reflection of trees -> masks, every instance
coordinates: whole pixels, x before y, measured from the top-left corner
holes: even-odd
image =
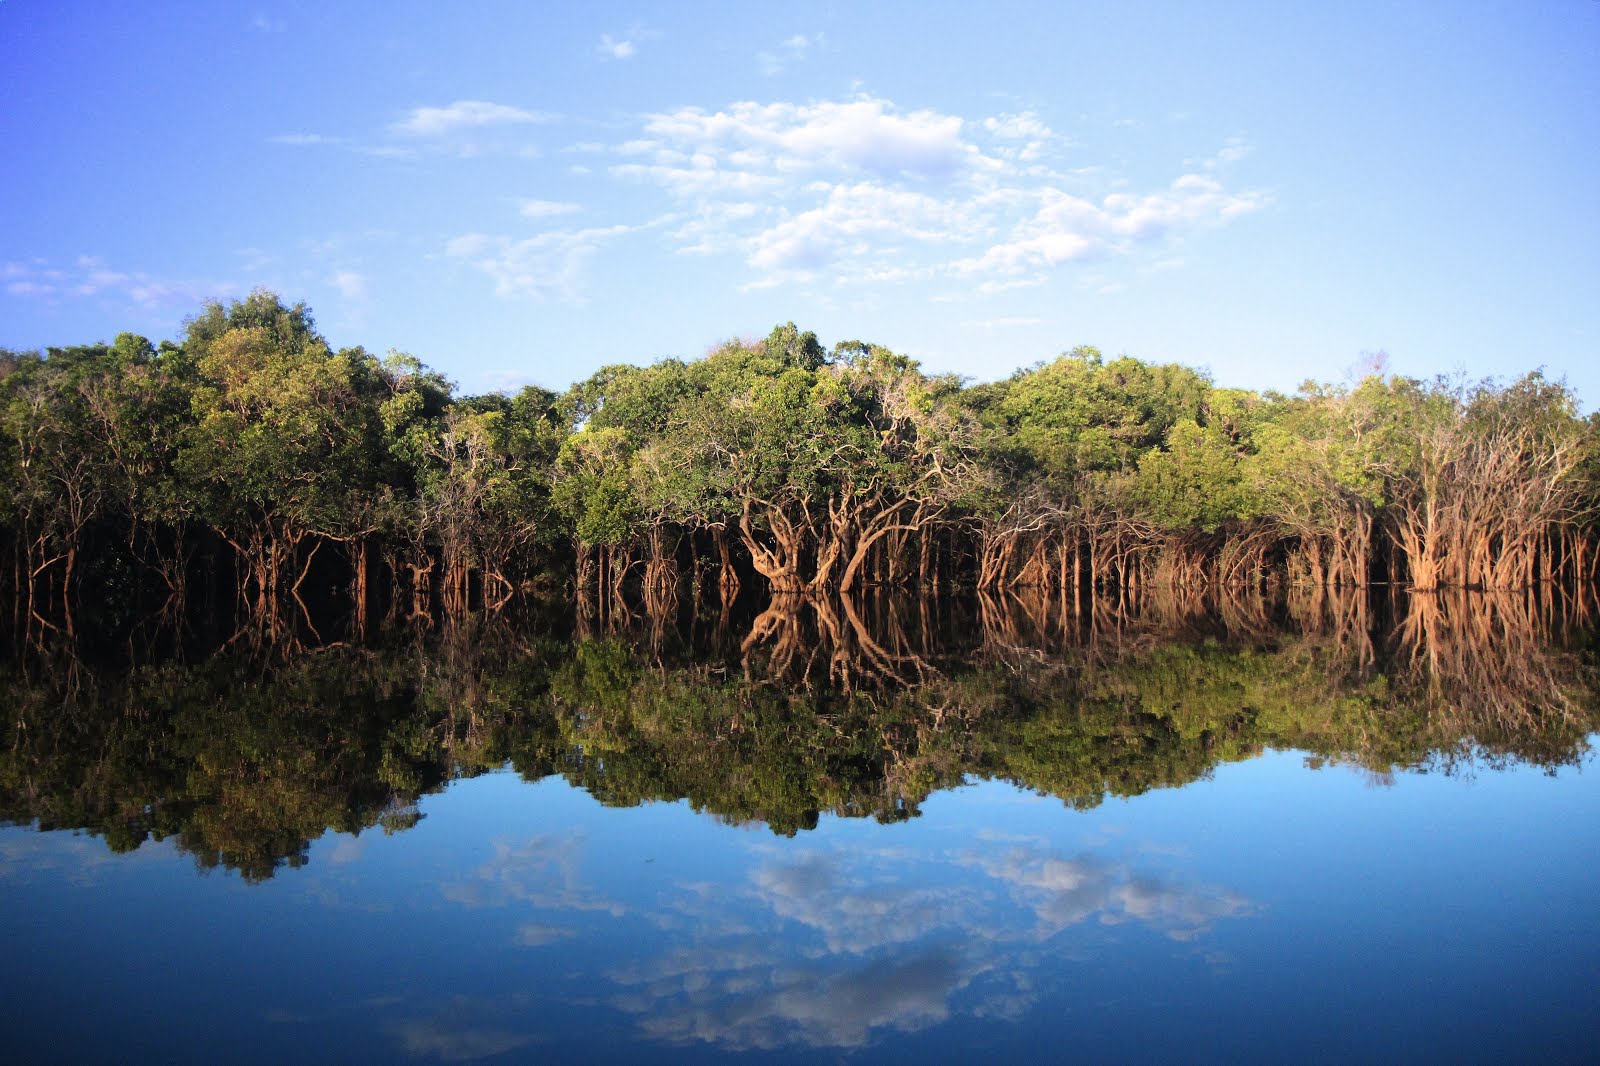
[[[444,625],[385,646],[260,651],[239,645],[195,662],[157,661],[122,669],[88,665],[69,641],[42,647],[0,670],[13,723],[0,747],[0,819],[93,831],[117,851],[170,837],[205,866],[223,865],[255,880],[305,860],[310,842],[329,830],[405,829],[419,818],[417,799],[451,779],[510,763],[530,779],[558,773],[612,805],[684,799],[715,816],[791,833],[814,825],[822,812],[892,821],[913,816],[929,793],[973,775],[1003,779],[1082,807],[1202,778],[1219,763],[1286,746],[1383,775],[1419,765],[1452,769],[1467,757],[1552,767],[1575,761],[1600,723],[1594,653],[1558,641],[1579,601],[1461,594],[1388,600],[1315,588],[1278,603],[1258,594],[1180,601],[1153,589],[1064,618],[1018,592],[973,601],[794,597],[772,602],[740,638],[725,616],[703,630],[660,617],[577,643],[538,636],[507,622]]]
[[[1434,595],[1411,593],[1397,609],[1401,619],[1391,636],[1396,656],[1391,673],[1398,687],[1412,702],[1427,708],[1429,731],[1440,751],[1448,754],[1454,738],[1470,737],[1489,754],[1515,757],[1544,766],[1570,761],[1586,735],[1596,728],[1597,677],[1593,664],[1549,641],[1549,601],[1505,593],[1475,595],[1453,591]]]
[[[483,682],[476,663],[453,661],[448,631],[423,654],[410,646],[378,651],[340,646],[267,664],[237,651],[192,665],[169,662],[98,674],[67,689],[35,662],[17,665],[2,681],[16,718],[9,742],[0,752],[0,818],[52,828],[80,828],[102,836],[114,851],[133,850],[146,840],[172,839],[203,867],[223,866],[258,881],[283,865],[302,865],[310,842],[328,831],[357,832],[375,825],[394,832],[417,822],[416,799],[455,776],[502,764],[507,745],[483,720],[497,708],[493,682]],[[494,669],[487,677],[508,680],[517,676],[515,666]]]
[[[802,685],[822,684],[848,693],[861,685],[901,684],[914,686],[940,674],[931,662],[930,633],[933,623],[928,613],[928,602],[882,595],[863,597],[847,592],[836,596],[775,596],[754,621],[740,648],[746,675],[753,680]]]

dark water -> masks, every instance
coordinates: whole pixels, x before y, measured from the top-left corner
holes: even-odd
[[[56,642],[23,651],[0,670],[7,711],[0,749],[0,1028],[10,1062],[700,1061],[729,1057],[803,1061],[1242,1061],[1592,1061],[1600,1044],[1600,769],[1592,754],[1600,713],[1594,644],[1581,602],[1454,598],[1141,604],[1071,616],[1040,602],[831,601],[734,620],[549,618],[404,631],[334,646],[247,634],[220,651],[134,639],[117,655]]]

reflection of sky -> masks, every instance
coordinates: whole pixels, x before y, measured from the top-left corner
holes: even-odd
[[[74,832],[42,834],[21,830],[0,830],[0,883],[41,882],[60,877],[77,884],[89,884],[130,864],[158,862],[174,852],[170,846],[146,844],[135,851],[120,855],[111,852],[101,840]]]
[[[1249,900],[1230,890],[1181,885],[1155,876],[1137,873],[1125,863],[1109,863],[1091,856],[1068,859],[1023,846],[1015,846],[1001,853],[971,852],[963,859],[1009,887],[1015,901],[1032,910],[1037,919],[1037,936],[1047,938],[1088,919],[1096,918],[1104,925],[1136,920],[1163,931],[1174,940],[1190,940],[1206,932],[1217,919],[1247,916],[1253,908]]]
[[[491,857],[462,880],[447,883],[442,890],[446,899],[472,907],[523,904],[533,908],[572,911],[600,910],[620,917],[621,905],[602,899],[584,887],[578,872],[578,866],[584,847],[583,835],[575,833],[539,835],[514,846],[500,840],[491,842]]]
[[[113,857],[92,837],[0,830],[0,935],[13,960],[0,979],[0,1018],[18,1058],[210,1060],[321,1061],[693,1061],[717,1053],[804,1059],[832,1052],[903,1058],[970,1058],[970,1048],[1037,1059],[1044,1040],[1066,1040],[1085,1059],[1190,1058],[1200,1033],[1219,1058],[1269,1058],[1310,1027],[1322,1035],[1308,1058],[1560,1058],[1595,1030],[1600,922],[1585,903],[1599,891],[1600,777],[1579,772],[1482,774],[1469,782],[1405,775],[1378,791],[1353,774],[1306,771],[1292,754],[1219,768],[1215,779],[1081,812],[1001,784],[981,784],[931,797],[921,817],[895,826],[825,817],[818,829],[789,840],[694,815],[684,803],[609,809],[554,779],[530,786],[509,773],[463,782],[424,802],[429,818],[402,834],[331,835],[313,845],[309,865],[253,887],[222,871],[202,877],[168,846]],[[89,993],[105,1015],[92,1033],[75,1022]],[[207,1018],[207,1033],[179,1036],[178,1016]]]
[[[1136,920],[1181,941],[1202,935],[1216,920],[1249,914],[1250,904],[1236,893],[1190,887],[1174,880],[1134,875],[1126,865],[1092,858],[1062,859],[1043,846],[1012,843],[999,852],[972,849],[800,850],[798,854],[758,856],[743,885],[704,903],[708,915],[732,910],[752,932],[669,949],[658,957],[617,967],[607,975],[624,990],[613,1003],[640,1017],[643,1031],[662,1039],[705,1041],[738,1050],[796,1044],[815,1047],[860,1047],[881,1031],[913,1032],[943,1022],[954,1013],[1013,1015],[1026,1006],[1034,970],[1060,959],[1049,951],[1023,952],[1019,945],[1051,940],[1073,925],[1095,916],[1105,925]]]

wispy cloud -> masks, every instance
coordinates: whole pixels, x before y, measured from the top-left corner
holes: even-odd
[[[763,74],[770,77],[780,74],[792,63],[804,60],[808,53],[823,46],[826,37],[821,33],[813,35],[796,34],[783,41],[776,49],[759,51],[756,56],[757,63]]]
[[[782,171],[843,169],[895,178],[942,179],[983,163],[982,153],[962,137],[963,120],[959,117],[925,109],[902,113],[889,101],[868,97],[848,101],[808,104],[743,102],[714,113],[691,107],[647,117],[644,143],[669,149],[686,147],[744,170],[767,164]]]
[[[601,244],[633,229],[661,224],[669,247],[682,254],[735,256],[745,272],[732,283],[742,291],[795,283],[878,287],[941,279],[962,287],[944,299],[981,299],[1020,287],[1041,285],[1076,263],[1148,252],[1150,258],[1170,258],[1173,245],[1194,233],[1226,224],[1267,204],[1266,193],[1236,187],[1226,174],[1250,149],[1243,139],[1228,140],[1212,158],[1186,162],[1166,186],[1141,191],[1117,172],[1072,158],[1073,143],[1036,110],[1016,110],[970,117],[929,108],[904,109],[888,99],[864,94],[841,100],[736,102],[719,109],[688,107],[642,115],[632,129],[609,145],[593,140],[567,144],[560,153],[608,159],[605,175],[662,192],[669,205],[645,206],[655,220],[621,219],[526,237],[466,234],[451,243],[451,256],[476,265],[501,293],[579,299],[581,265]],[[502,103],[464,99],[446,106],[416,108],[390,127],[391,140],[361,150],[475,155],[533,148],[474,135],[488,127],[524,127],[556,117]],[[584,209],[568,200],[530,198],[518,202],[521,217],[544,225]],[[783,62],[803,57],[820,45],[821,36],[793,35],[770,53]],[[616,56],[651,32],[637,27],[601,43]],[[275,139],[284,144],[339,144],[339,137],[294,132]],[[590,179],[601,167],[574,161],[565,170]]]
[[[577,203],[536,199],[523,199],[519,205],[519,212],[524,218],[533,219],[549,218],[577,213],[583,209]]]
[[[637,54],[637,46],[632,40],[615,38],[610,34],[604,34],[596,47],[596,53],[607,59],[622,60],[630,59]]]
[[[916,192],[866,182],[830,187],[821,205],[789,217],[751,238],[748,263],[761,270],[815,270],[876,243],[937,242],[960,238],[976,224],[962,205]]]
[[[69,267],[58,267],[41,261],[5,264],[0,273],[6,294],[16,297],[51,303],[91,298],[110,298],[146,308],[168,308],[195,305],[239,290],[240,286],[233,282],[159,277],[146,272],[114,269],[97,256],[82,256]]]
[[[276,134],[268,138],[269,143],[292,147],[333,147],[381,159],[415,159],[427,154],[451,154],[464,158],[485,155],[516,155],[531,159],[538,156],[538,147],[527,142],[525,128],[559,121],[560,116],[551,113],[482,100],[458,100],[445,106],[416,106],[371,136],[349,136],[302,130]]]
[[[1244,138],[1235,136],[1228,139],[1224,146],[1210,157],[1195,161],[1190,164],[1210,171],[1220,171],[1249,156],[1254,150],[1254,146]]]
[[[335,273],[331,279],[332,283],[346,302],[362,302],[369,296],[369,280],[365,274],[351,270],[342,270]]]
[[[310,132],[297,132],[272,136],[269,140],[274,144],[294,146],[320,146],[343,145],[348,143],[347,138]]]
[[[1128,249],[1184,230],[1219,224],[1256,210],[1266,202],[1261,193],[1230,193],[1211,177],[1187,173],[1172,182],[1166,190],[1140,195],[1116,192],[1095,201],[1050,188],[1038,190],[1038,210],[1015,225],[1008,239],[993,245],[980,256],[961,260],[954,265],[963,274],[1016,274]]]
[[[421,137],[434,137],[489,126],[536,124],[552,121],[557,117],[549,113],[529,110],[509,105],[477,100],[460,100],[445,106],[425,106],[413,108],[404,118],[392,124],[391,129],[395,133]]]
[[[645,116],[638,134],[613,146],[612,177],[657,186],[678,203],[688,221],[672,234],[684,252],[738,254],[752,273],[738,282],[741,291],[824,277],[840,284],[889,284],[942,276],[964,282],[968,296],[987,296],[1024,285],[1043,284],[1052,273],[1076,261],[1133,254],[1195,230],[1221,225],[1263,206],[1265,194],[1228,188],[1213,167],[1196,166],[1155,191],[1130,193],[1120,176],[1100,169],[1054,169],[1070,145],[1039,113],[1023,111],[972,118],[929,109],[907,111],[882,98],[863,96],[843,101],[736,103],[715,111],[689,107]],[[1217,158],[1242,158],[1242,142],[1228,142]],[[794,38],[793,50],[810,47],[810,39]]]
[[[536,299],[580,300],[582,296],[581,275],[586,262],[608,242],[634,231],[640,227],[621,225],[549,231],[524,239],[478,233],[465,234],[449,241],[445,249],[446,256],[468,264],[490,278],[498,295],[530,297]]]

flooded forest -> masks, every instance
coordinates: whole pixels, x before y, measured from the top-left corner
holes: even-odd
[[[123,334],[113,344],[6,354],[0,363],[1,497],[13,650],[0,679],[17,720],[0,753],[0,819],[94,832],[118,852],[169,837],[201,863],[267,879],[325,832],[409,828],[422,795],[508,764],[530,781],[559,774],[611,806],[687,798],[696,810],[792,836],[826,813],[901,821],[936,791],[973,778],[1003,780],[1080,808],[1204,778],[1219,764],[1286,747],[1372,774],[1517,762],[1548,768],[1578,763],[1600,723],[1593,637],[1600,429],[1564,387],[1535,373],[1511,384],[1416,381],[1373,374],[1350,386],[1308,385],[1291,397],[1218,387],[1198,372],[1080,349],[986,385],[924,374],[914,361],[862,341],[824,346],[790,325],[687,361],[608,367],[565,391],[463,397],[413,357],[328,349],[306,309],[263,293],[194,317],[176,345]]]
[[[188,321],[177,344],[121,333],[113,343],[0,354],[0,538],[13,630],[76,632],[83,612],[187,611],[192,600],[218,601],[256,635],[285,632],[335,608],[358,633],[376,616],[418,620],[494,613],[557,588],[573,594],[580,612],[672,614],[683,598],[732,604],[744,590],[779,598],[893,589],[924,595],[953,591],[1050,599],[1055,615],[1080,614],[1091,602],[1156,592],[1176,598],[1387,588],[1585,594],[1600,566],[1595,507],[1600,498],[1600,419],[1581,417],[1575,396],[1535,371],[1514,382],[1421,381],[1374,372],[1349,385],[1307,384],[1293,396],[1220,387],[1198,371],[1080,348],[984,385],[923,372],[915,361],[871,343],[844,340],[830,348],[788,324],[760,340],[732,340],[696,360],[608,366],[559,393],[530,385],[513,395],[457,396],[449,381],[406,354],[329,349],[307,309],[260,291],[228,308],[214,303]]]

